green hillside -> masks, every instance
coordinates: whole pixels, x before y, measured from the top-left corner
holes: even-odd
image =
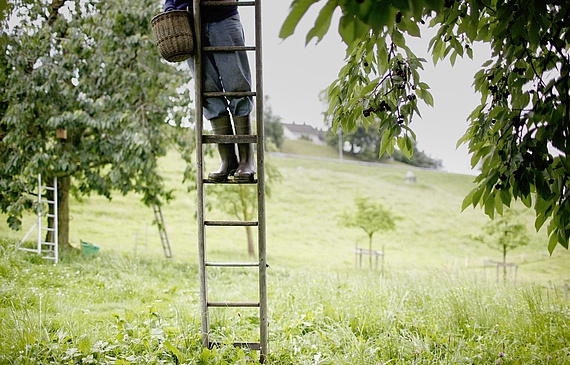
[[[322,157],[316,148],[314,156],[269,155],[266,161],[279,169],[283,180],[271,186],[272,195],[267,200],[269,336],[269,363],[277,365],[304,364],[570,364],[568,306],[569,252],[557,249],[552,257],[547,256],[545,233],[532,234],[532,213],[527,213],[532,244],[513,252],[509,259],[519,264],[516,283],[512,271],[507,281],[497,281],[495,268],[483,268],[484,258],[498,260],[496,253],[470,239],[488,220],[478,208],[460,213],[461,201],[472,185],[472,177],[417,169],[415,185],[403,183],[408,168],[347,162]],[[258,341],[258,308],[212,309],[210,315],[212,337],[223,344],[210,350],[201,347],[195,208],[195,193],[180,183],[184,164],[173,154],[162,160],[163,173],[177,198],[163,209],[175,259],[165,259],[151,209],[141,204],[138,196],[116,197],[110,202],[98,196],[71,203],[71,238],[76,246],[82,239],[102,247],[97,258],[66,252],[56,266],[30,253],[15,251],[14,246],[33,223],[33,217],[27,217],[23,232],[11,232],[3,222],[0,227],[0,364],[257,364],[258,354],[232,346],[233,341]],[[374,248],[386,250],[384,272],[355,267],[354,246],[366,246],[366,236],[360,230],[341,227],[337,221],[339,214],[353,208],[355,196],[365,196],[383,203],[399,216],[395,232],[374,235]],[[250,301],[258,296],[257,273],[243,269],[208,270],[210,301]],[[248,261],[244,228],[215,228],[207,230],[210,260]],[[225,219],[212,201],[214,208],[207,215],[208,219]],[[217,167],[217,160],[210,159],[206,170]]]
[[[331,156],[331,147],[313,145],[308,147],[314,157],[270,155],[266,160],[280,171],[283,180],[271,186],[272,194],[267,200],[268,261],[272,267],[293,268],[317,267],[348,268],[355,265],[354,249],[356,245],[367,247],[367,237],[362,230],[345,228],[338,224],[338,215],[354,208],[354,196],[364,196],[383,203],[399,217],[396,230],[386,234],[378,233],[374,236],[374,249],[384,249],[386,270],[403,271],[428,267],[455,270],[474,269],[494,276],[494,268],[482,269],[484,258],[499,260],[499,253],[471,240],[471,236],[478,233],[488,219],[480,209],[469,208],[460,213],[461,202],[472,186],[473,177],[400,166],[361,164],[349,161],[342,163],[332,158],[322,158],[316,155]],[[81,240],[100,245],[102,252],[117,250],[162,257],[162,249],[152,210],[142,204],[136,195],[117,196],[111,201],[95,196],[71,203],[71,242],[77,246]],[[183,163],[172,154],[162,160],[162,169],[168,184],[175,192],[175,200],[163,208],[167,231],[173,248],[175,259],[194,262],[197,255],[196,243],[195,192],[181,183]],[[508,260],[519,264],[518,277],[557,283],[570,282],[570,275],[566,269],[570,260],[568,252],[558,248],[552,257],[547,256],[545,231],[535,234],[533,226],[533,214],[528,211],[528,232],[532,239],[531,245],[513,251]],[[209,255],[246,258],[246,236],[242,227],[212,229],[208,233]],[[8,230],[4,216],[0,227],[0,235],[13,239],[20,239],[32,224],[34,216],[26,219],[21,233]],[[411,169],[418,178],[415,184],[404,184],[405,173]],[[208,214],[210,219],[227,218],[214,207]],[[217,158],[208,161],[207,170],[217,166]]]

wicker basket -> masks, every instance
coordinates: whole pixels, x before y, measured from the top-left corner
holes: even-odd
[[[193,55],[194,47],[194,34],[191,23],[190,13],[184,10],[175,10],[159,14],[152,18],[151,23],[153,31],[157,41],[157,45],[160,53],[163,58],[170,62],[180,62],[185,60]]]

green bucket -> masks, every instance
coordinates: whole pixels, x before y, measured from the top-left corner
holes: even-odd
[[[81,246],[83,254],[84,254],[87,256],[95,256],[98,254],[100,247],[87,242],[81,241]]]

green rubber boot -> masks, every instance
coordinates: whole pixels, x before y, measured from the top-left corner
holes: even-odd
[[[233,175],[239,165],[235,151],[235,144],[232,143],[228,144],[218,143],[218,149],[221,160],[221,164],[217,170],[208,174],[209,179],[218,182],[223,182],[227,181],[229,176]],[[233,135],[233,132],[229,115],[218,117],[210,120],[215,135]]]
[[[255,165],[254,148],[252,143],[238,143],[239,165],[234,174],[234,180],[239,181],[253,181],[255,177],[256,169]],[[248,135],[252,134],[252,130],[249,115],[245,116],[234,116],[233,118],[237,136],[238,135]]]

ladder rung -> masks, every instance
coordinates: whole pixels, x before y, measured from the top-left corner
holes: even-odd
[[[55,246],[56,244],[52,242],[41,242],[41,245],[48,246]]]
[[[209,226],[257,226],[259,222],[255,221],[204,221],[204,225]]]
[[[202,1],[201,4],[203,6],[254,6],[256,2],[254,1]]]
[[[257,135],[202,135],[202,143],[257,143],[258,137]]]
[[[33,252],[37,253],[38,251],[37,249],[25,248],[20,247],[20,248],[17,249],[28,252]]]
[[[43,189],[53,191],[55,190],[55,187],[49,186],[40,186],[40,189]]]
[[[207,303],[208,307],[230,307],[234,308],[243,307],[260,307],[260,303],[258,302],[209,302]]]
[[[244,348],[253,350],[258,351],[262,350],[261,349],[261,346],[259,342],[235,342],[233,345],[236,347]]]
[[[48,200],[40,199],[40,203],[44,203],[53,204],[56,202],[53,200]]]
[[[259,342],[234,342],[233,345],[234,347],[238,347],[252,350],[256,351],[260,351],[261,347]],[[222,343],[214,342],[210,342],[209,345],[210,350],[214,347],[218,347],[222,345]]]
[[[235,92],[204,92],[203,95],[205,97],[237,97],[252,96],[256,96],[256,92],[252,91],[237,91]]]
[[[44,227],[40,228],[44,231],[55,232],[55,228],[42,228]]]
[[[227,52],[246,51],[255,51],[257,47],[253,46],[206,46],[201,49],[206,52]]]
[[[247,262],[242,263],[238,263],[224,262],[226,263],[218,262],[206,262],[205,264],[206,266],[215,267],[259,267],[259,263],[252,262],[250,263],[245,263]]]
[[[254,179],[250,181],[247,181],[235,180],[232,178],[229,179],[223,182],[221,182],[209,179],[205,179],[204,178],[203,183],[218,184],[257,184],[257,179]]]
[[[53,214],[46,213],[44,216],[49,218],[53,218],[56,216]]]

